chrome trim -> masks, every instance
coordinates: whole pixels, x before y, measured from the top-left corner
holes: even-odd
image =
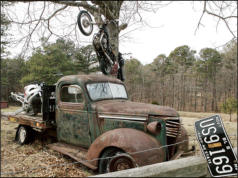
[[[180,131],[180,122],[179,118],[175,118],[177,119],[170,119],[166,120],[166,135],[170,137],[176,137],[181,134]]]
[[[106,115],[99,115],[99,118],[113,119],[128,120],[134,120],[141,121],[145,121],[148,119],[144,117],[126,117],[120,116]]]

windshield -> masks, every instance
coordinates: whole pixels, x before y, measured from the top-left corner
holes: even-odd
[[[89,93],[91,99],[93,100],[110,99],[120,98],[127,99],[127,94],[124,85],[120,84],[105,82],[101,82],[103,83],[97,83],[87,84],[86,87]]]

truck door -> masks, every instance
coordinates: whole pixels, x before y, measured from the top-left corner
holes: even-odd
[[[57,96],[58,102],[57,113],[56,117],[57,127],[57,136],[59,141],[62,141],[67,143],[76,145],[84,147],[89,147],[90,143],[89,124],[88,120],[87,107],[85,100],[85,97],[82,89],[79,85],[71,84],[66,84],[62,85],[59,85],[59,91]]]

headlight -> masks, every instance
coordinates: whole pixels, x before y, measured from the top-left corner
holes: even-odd
[[[147,126],[148,131],[152,134],[157,135],[160,133],[161,129],[161,127],[162,127],[160,122],[156,121],[149,123]]]

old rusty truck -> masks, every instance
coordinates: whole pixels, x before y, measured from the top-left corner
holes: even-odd
[[[175,110],[169,107],[129,101],[125,84],[116,78],[97,74],[91,75],[75,75],[65,76],[59,79],[55,85],[47,86],[43,87],[43,105],[42,113],[35,116],[30,116],[25,114],[9,115],[8,120],[20,124],[16,130],[16,139],[19,144],[24,144],[29,143],[37,132],[44,133],[45,136],[54,136],[56,141],[49,144],[48,147],[61,153],[67,155],[90,168],[101,173],[109,172],[138,167],[150,164],[158,163],[175,159],[188,152],[188,136],[186,131],[182,125],[179,115]]]

